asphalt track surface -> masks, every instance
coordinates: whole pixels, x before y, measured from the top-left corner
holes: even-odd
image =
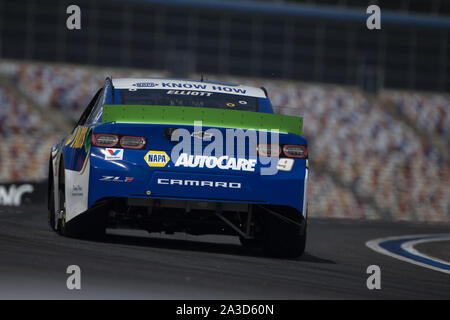
[[[92,241],[64,238],[51,231],[47,225],[45,208],[40,207],[24,207],[12,209],[0,209],[0,299],[236,299],[450,299],[450,275],[411,264],[374,252],[365,246],[366,241],[376,238],[401,235],[450,232],[450,225],[430,225],[377,222],[310,219],[308,234],[307,252],[300,259],[284,260],[264,257],[260,252],[245,249],[240,246],[237,238],[212,236],[192,237],[181,234],[170,236],[150,235],[145,232],[135,231],[109,232],[104,240]],[[73,263],[81,268],[81,290],[68,290],[66,286],[66,268]],[[366,268],[374,264],[381,267],[381,290],[368,290],[366,286]],[[449,242],[440,242],[435,245],[425,244],[422,249],[442,255],[448,254]]]
[[[425,252],[429,255],[440,259],[446,261],[450,261],[450,241],[446,241],[438,245],[436,245],[433,243],[427,243],[419,244],[414,248],[421,252]]]

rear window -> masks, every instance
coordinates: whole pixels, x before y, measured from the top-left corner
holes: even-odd
[[[258,111],[258,98],[256,97],[213,92],[189,90],[159,89],[115,89],[115,100],[117,104],[128,105],[150,105],[173,106],[198,107],[250,111]]]

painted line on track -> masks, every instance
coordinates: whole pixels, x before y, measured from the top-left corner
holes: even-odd
[[[420,243],[424,243],[442,241],[450,241],[450,234],[423,234],[419,235],[397,236],[374,239],[366,242],[366,246],[377,252],[403,261],[424,267],[430,269],[448,274],[450,274],[450,262],[439,259],[422,253],[415,249],[414,246]]]

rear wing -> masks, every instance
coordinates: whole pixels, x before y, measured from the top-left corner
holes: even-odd
[[[194,121],[202,121],[202,126],[245,129],[264,130],[278,129],[280,133],[290,133],[301,136],[302,130],[303,118],[301,117],[246,111],[193,107],[156,106],[122,105],[103,105],[102,123],[114,122],[135,123],[143,123],[177,125],[194,125]]]

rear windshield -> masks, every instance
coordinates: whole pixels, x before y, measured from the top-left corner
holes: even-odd
[[[115,89],[116,96],[115,99],[117,104],[128,105],[149,105],[172,106],[199,107],[251,111],[258,111],[258,98],[256,97],[213,92],[189,90],[159,89]]]

